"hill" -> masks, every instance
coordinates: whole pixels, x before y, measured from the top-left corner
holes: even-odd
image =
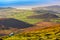
[[[58,5],[53,5],[51,6],[41,7],[33,8],[33,10],[48,10],[58,12],[60,13],[60,6]]]
[[[58,14],[60,17],[59,13],[55,12],[57,11],[47,10],[43,10],[39,9],[39,14],[37,10],[37,12],[33,10],[28,10],[16,9],[14,8],[8,9],[9,7],[8,8],[1,10],[0,11],[0,18],[13,18],[24,21],[25,22],[32,24],[34,24],[38,22],[43,21],[43,19],[31,19],[27,18],[28,16],[37,15],[48,13],[55,14],[53,15]]]
[[[12,28],[25,28],[33,25],[31,25],[31,24],[21,21],[18,20],[13,18],[1,18],[0,21],[0,26],[2,26],[2,25],[6,27],[4,28],[8,27],[7,28],[11,27]]]
[[[17,9],[10,7],[0,7],[0,18],[7,18],[7,16],[9,16],[13,14],[15,13],[16,12],[12,10],[17,10]],[[14,13],[13,13],[13,12],[14,12]]]
[[[0,7],[1,11],[3,9],[13,9],[15,8],[9,7]]]
[[[14,39],[19,40],[60,40],[59,36],[60,34],[60,23],[52,23],[54,24],[53,26],[51,22],[39,22],[41,23],[36,23],[38,24],[34,26],[29,28],[24,29],[25,31],[16,35],[15,35],[11,37],[9,37],[6,39],[4,40],[16,40]],[[44,24],[44,28],[41,28],[43,26]],[[41,25],[42,23],[42,26]],[[46,26],[45,27],[45,25],[46,25]],[[48,26],[47,27],[47,25],[48,25]],[[52,25],[52,26],[51,27],[51,25]]]
[[[31,26],[33,26],[33,25],[19,20],[12,18],[0,18],[0,35],[5,35],[6,33],[6,35],[12,32],[14,32],[20,29],[27,28]],[[8,32],[7,33],[7,31],[8,31]]]
[[[35,31],[47,28],[54,27],[54,26],[58,27],[60,24],[60,23],[52,22],[39,22],[35,24],[35,26],[24,29],[26,30],[23,31],[27,33],[28,32]],[[52,24],[53,24],[53,25],[52,26]]]
[[[52,6],[48,6],[45,8],[54,8],[52,9],[56,8],[56,9],[60,8],[60,5],[54,5]]]
[[[46,14],[35,15],[27,17],[30,18],[42,19],[49,19],[54,18],[52,19],[57,18],[59,18],[57,15],[49,13],[45,13]]]
[[[50,6],[40,7],[32,8],[34,13],[36,14],[40,14],[49,13],[58,15],[60,18],[60,6],[58,5],[54,5]]]

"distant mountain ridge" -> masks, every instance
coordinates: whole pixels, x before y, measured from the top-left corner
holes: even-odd
[[[52,6],[48,6],[45,8],[60,8],[60,5],[54,5]]]
[[[48,10],[55,11],[60,13],[60,6],[58,5],[52,5],[52,6],[40,7],[32,8],[35,10]]]
[[[0,9],[15,9],[12,7],[0,7]]]

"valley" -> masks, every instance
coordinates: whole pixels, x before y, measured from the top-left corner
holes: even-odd
[[[32,10],[28,10],[18,9],[10,7],[4,8],[0,8],[0,38],[2,38],[4,40],[60,40],[59,38],[60,36],[59,37],[60,33],[60,30],[59,32],[60,28],[60,6],[54,5],[55,6],[42,7],[32,8]],[[13,33],[12,34],[12,35],[9,34]],[[59,10],[58,11],[58,9],[59,9]]]

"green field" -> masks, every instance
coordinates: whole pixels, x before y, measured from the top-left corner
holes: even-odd
[[[25,12],[20,12],[14,13],[6,17],[9,18],[13,18],[26,22],[31,24],[35,24],[35,23],[43,21],[44,19],[31,19],[26,17],[30,16],[37,15],[37,14],[31,11],[23,11]],[[50,21],[55,22],[60,22],[60,19],[53,19]],[[45,19],[45,20],[46,20],[47,19]]]
[[[35,14],[31,11],[26,11],[23,13],[19,12],[21,13],[16,13],[12,15],[7,16],[7,18],[13,18],[24,21],[25,22],[29,22],[27,23],[33,24],[43,20],[44,19],[29,19],[26,17],[33,15],[37,15]]]

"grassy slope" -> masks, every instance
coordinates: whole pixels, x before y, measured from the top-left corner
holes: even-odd
[[[60,40],[60,25],[56,24],[58,25],[56,25],[52,27],[45,28],[41,30],[33,31],[27,33],[27,32],[21,34],[21,33],[7,38],[3,40]]]
[[[35,15],[33,12],[29,11],[24,11],[26,12],[22,12],[14,14],[6,17],[11,18],[13,18],[24,21],[32,24],[36,23],[40,21],[42,21],[42,19],[38,20],[39,19],[28,19],[27,16]]]

